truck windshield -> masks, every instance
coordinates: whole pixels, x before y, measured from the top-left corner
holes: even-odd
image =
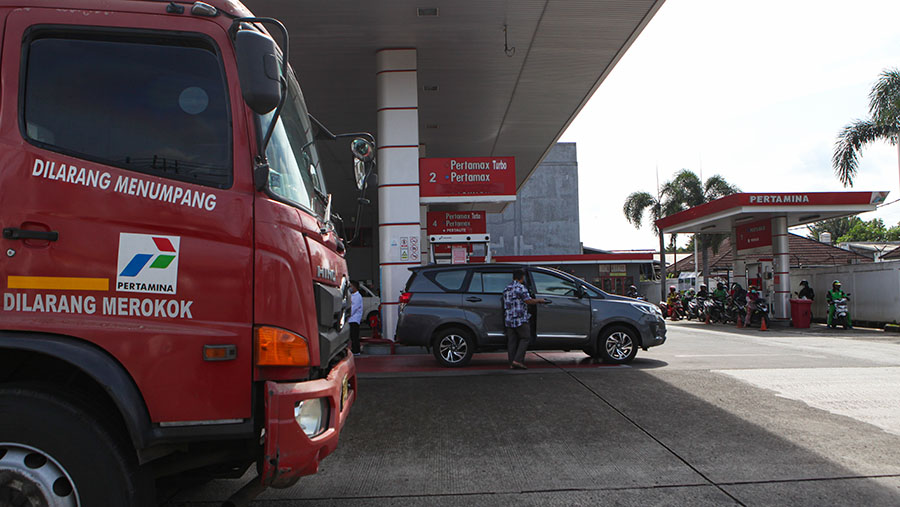
[[[324,201],[327,193],[319,157],[314,140],[314,133],[300,88],[291,72],[289,72],[287,94],[282,112],[276,124],[266,152],[270,169],[268,183],[269,190],[278,197],[309,210],[319,218],[324,214]],[[274,111],[260,117],[260,138],[266,132],[274,115]]]

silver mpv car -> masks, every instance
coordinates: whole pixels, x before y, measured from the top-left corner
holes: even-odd
[[[633,360],[638,350],[664,344],[666,337],[665,321],[658,307],[642,301],[606,293],[582,280],[555,269],[515,264],[471,264],[462,266],[431,265],[411,268],[412,274],[400,299],[400,314],[397,332],[398,343],[430,347],[438,361],[444,366],[455,367],[466,365],[476,351],[506,349],[502,292],[511,281],[513,270],[522,269],[526,272],[526,285],[534,296],[548,300],[550,304],[530,308],[534,338],[528,350],[581,350],[606,362],[624,364]]]

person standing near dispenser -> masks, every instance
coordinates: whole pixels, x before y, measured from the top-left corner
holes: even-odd
[[[361,293],[359,291],[359,285],[357,281],[350,281],[351,303],[351,312],[349,320],[351,339],[351,350],[355,356],[361,353],[360,340],[360,323],[362,318],[363,308],[363,301]]]

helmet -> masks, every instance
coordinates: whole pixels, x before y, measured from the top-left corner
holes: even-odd
[[[675,287],[671,286],[669,288],[669,292],[675,292]]]
[[[838,280],[834,280],[832,284],[833,287],[839,287],[841,286],[841,282]]]
[[[702,284],[698,287],[702,290],[703,289],[707,289],[707,286],[704,284]]]
[[[801,280],[800,285],[803,286],[809,286],[809,282],[806,280]]]
[[[717,285],[717,289],[724,289],[725,287],[723,283],[722,282],[718,282]]]
[[[754,291],[758,289],[757,288],[756,286],[751,284],[748,288],[750,291]]]
[[[633,285],[630,285],[628,289],[631,290],[635,290],[636,292],[637,288],[637,287]]]

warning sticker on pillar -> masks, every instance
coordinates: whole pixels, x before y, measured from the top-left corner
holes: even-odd
[[[417,236],[395,236],[390,239],[389,259],[386,262],[417,262],[420,260],[419,239]]]
[[[420,203],[489,202],[507,202],[515,200],[516,192],[515,157],[467,157],[463,158],[419,158]]]

